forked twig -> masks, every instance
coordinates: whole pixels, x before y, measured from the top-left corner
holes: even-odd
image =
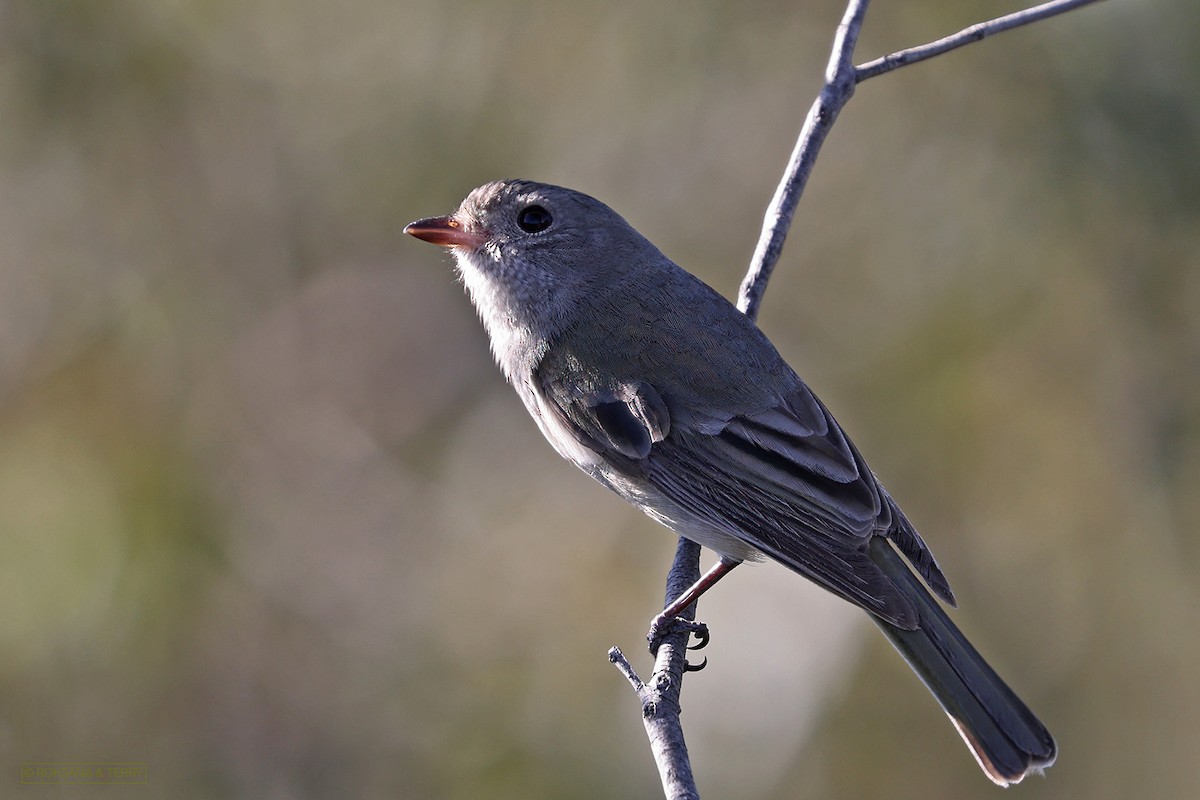
[[[1044,19],[1099,0],[1056,0],[972,26],[931,43],[899,51],[856,67],[852,58],[869,0],[851,0],[838,26],[826,72],[825,83],[806,116],[791,158],[765,215],[762,231],[747,273],[739,289],[738,308],[750,318],[756,319],[769,278],[777,263],[798,204],[821,147],[839,113],[862,81],[933,57],[1000,32]],[[688,635],[685,631],[667,636],[660,647],[650,682],[644,683],[618,647],[611,648],[609,656],[633,686],[642,704],[645,725],[667,800],[699,800],[679,718],[681,682],[685,672]],[[670,603],[698,578],[700,547],[681,537],[668,579],[666,603]],[[694,603],[687,612],[695,617]]]
[[[747,273],[739,289],[738,307],[752,319],[756,319],[767,282],[780,256],[796,208],[820,149],[838,114],[853,94],[857,84],[868,79],[933,57],[1004,31],[1048,18],[1100,0],[1053,0],[1034,7],[970,26],[952,35],[927,44],[898,51],[856,67],[852,65],[853,51],[869,0],[851,0],[838,30],[826,75],[826,82],[806,117],[793,153],[764,218],[762,231]]]

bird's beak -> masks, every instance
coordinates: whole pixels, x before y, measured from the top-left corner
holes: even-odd
[[[463,247],[476,250],[485,240],[481,234],[467,230],[459,220],[452,216],[442,216],[423,219],[411,223],[404,228],[404,232],[426,242],[445,247]]]

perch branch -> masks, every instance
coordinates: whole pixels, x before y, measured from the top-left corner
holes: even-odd
[[[630,682],[642,704],[643,721],[667,800],[700,800],[694,781],[680,719],[680,696],[683,675],[687,669],[686,655],[690,633],[684,629],[664,635],[658,650],[653,673],[648,683],[644,683],[618,647],[609,649],[609,658]],[[700,546],[680,536],[674,562],[667,579],[664,606],[670,604],[699,579]],[[694,602],[680,616],[694,621],[697,606]]]
[[[825,75],[825,83],[806,116],[791,158],[765,215],[762,231],[747,273],[739,289],[738,308],[751,319],[756,319],[767,283],[781,253],[791,222],[820,150],[834,122],[860,82],[910,64],[917,63],[1000,32],[1050,17],[1099,0],[1056,0],[972,26],[935,42],[895,52],[857,67],[853,63],[853,53],[870,0],[850,0],[838,26]],[[689,634],[683,630],[667,635],[659,648],[651,681],[644,683],[619,648],[610,648],[609,657],[633,687],[642,705],[643,719],[667,800],[698,800],[679,715],[682,678],[687,669],[686,653]],[[698,579],[700,547],[681,536],[668,578],[665,605],[669,604]],[[695,619],[695,603],[682,616]]]

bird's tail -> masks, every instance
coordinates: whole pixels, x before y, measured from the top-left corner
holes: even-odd
[[[1004,786],[1021,781],[1030,772],[1040,772],[1054,762],[1057,752],[1056,743],[1047,729],[991,668],[957,628],[891,545],[882,537],[875,537],[871,544],[871,557],[913,604],[919,615],[919,628],[907,631],[872,615],[873,619],[938,700],[984,771],[996,784]]]

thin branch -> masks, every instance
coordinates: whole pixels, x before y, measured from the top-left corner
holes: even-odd
[[[820,149],[839,112],[853,94],[856,80],[853,53],[869,0],[850,0],[837,32],[826,72],[825,84],[808,112],[791,158],[765,216],[763,228],[748,272],[739,289],[738,308],[751,319],[756,319],[766,285],[781,253],[796,208]]]
[[[1099,1],[1095,0],[1053,0],[1040,5],[968,27],[956,33],[933,42],[899,51],[859,66],[856,70],[856,79],[858,83],[901,67],[922,61],[995,34],[1038,21]]]
[[[692,773],[680,717],[680,697],[683,676],[687,668],[686,654],[690,633],[684,629],[664,636],[658,650],[654,671],[648,683],[644,683],[618,647],[609,649],[609,658],[629,681],[641,702],[643,721],[667,800],[700,800]],[[673,567],[668,575],[664,606],[669,605],[699,579],[700,546],[680,536]],[[697,606],[694,602],[680,616],[694,621]]]
[[[967,28],[930,44],[902,50],[855,68],[852,56],[870,0],[851,0],[837,29],[822,89],[809,111],[786,169],[765,216],[762,231],[747,273],[739,289],[738,308],[751,319],[756,319],[769,278],[777,263],[798,204],[820,150],[837,117],[861,81],[940,54],[997,33],[1044,19],[1099,0],[1056,0]],[[682,678],[688,667],[686,659],[689,632],[682,630],[663,637],[650,683],[644,683],[619,648],[610,648],[609,657],[633,687],[642,705],[643,719],[667,800],[698,800],[679,715]],[[675,558],[668,577],[665,607],[699,579],[699,546],[680,536]],[[693,621],[697,609],[694,603],[681,615]]]
[[[899,51],[854,68],[849,63],[868,0],[851,0],[838,31],[824,87],[808,113],[786,170],[765,215],[762,231],[748,270],[739,290],[738,306],[752,319],[756,318],[767,283],[780,255],[796,208],[820,149],[839,112],[853,94],[857,83],[904,66],[925,60],[1000,32],[1048,18],[1100,0],[1053,0],[1031,8],[971,26],[957,33],[931,43]]]

